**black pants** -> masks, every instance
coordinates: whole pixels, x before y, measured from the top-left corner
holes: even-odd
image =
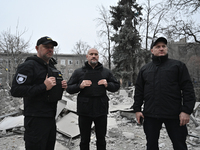
[[[26,150],[54,150],[55,143],[56,137],[56,125],[55,118],[37,117],[25,117],[24,119],[25,135],[24,133],[25,146]]]
[[[187,137],[188,133],[186,125],[184,126],[180,126],[180,122],[179,119],[159,119],[155,118],[145,117],[144,120],[144,131],[146,135],[147,143],[147,150],[159,150],[158,144],[159,134],[160,136],[160,131],[162,127],[163,122],[164,123],[168,134],[172,142],[174,150],[187,150],[186,139],[186,135]]]
[[[95,128],[95,132],[97,141],[96,142],[97,150],[106,150],[106,142],[105,138],[107,130],[107,115],[103,115],[105,116],[96,117],[96,118],[84,116],[79,116],[79,126],[81,138],[80,146],[80,150],[89,150],[90,144],[91,128],[92,122],[94,122]]]

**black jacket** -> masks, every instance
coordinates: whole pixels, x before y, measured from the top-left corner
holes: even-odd
[[[66,91],[71,94],[77,93],[79,92],[77,99],[77,114],[79,115],[83,115],[87,116],[96,117],[103,115],[106,115],[108,112],[108,103],[109,99],[107,95],[106,94],[106,90],[110,91],[111,92],[115,92],[120,88],[120,84],[108,69],[104,68],[103,67],[101,63],[98,63],[98,64],[94,69],[86,62],[84,67],[75,70],[71,77],[67,83],[68,86]],[[93,84],[89,87],[85,87],[84,89],[80,89],[80,85],[83,80],[91,80]],[[104,85],[97,85],[97,82],[102,79],[106,79],[108,84],[107,88],[106,89]]]
[[[134,104],[133,106],[134,112],[140,112],[142,104],[144,103],[144,107],[143,112],[144,116],[154,117],[161,118],[169,118],[174,119],[179,117],[180,112],[184,112],[188,114],[192,114],[195,101],[195,96],[192,83],[187,69],[184,63],[177,60],[168,59],[168,54],[164,56],[158,57],[153,56],[152,59],[153,61],[149,63],[142,67],[140,71],[135,85],[135,89]]]
[[[12,86],[10,91],[12,96],[17,97],[23,97],[24,103],[24,115],[27,116],[48,117],[55,117],[57,106],[57,101],[61,98],[63,90],[61,84],[62,78],[61,74],[54,66],[55,62],[56,63],[54,59],[50,60],[49,64],[48,64],[40,58],[36,56],[31,56],[26,59],[24,63],[18,66],[17,71],[13,79]],[[44,81],[47,76],[52,76],[56,77],[57,83],[58,84],[51,89],[52,90],[46,91],[46,86],[44,83]],[[57,94],[60,93],[59,95]]]

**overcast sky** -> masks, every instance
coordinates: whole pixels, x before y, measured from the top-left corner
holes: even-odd
[[[60,49],[59,53],[63,53],[68,54],[72,53],[71,51],[76,43],[80,40],[88,43],[88,45],[93,46],[95,45],[95,41],[98,41],[96,32],[97,30],[97,22],[93,20],[99,17],[98,6],[102,5],[109,10],[109,6],[116,6],[118,1],[116,0],[0,0],[1,4],[0,15],[1,25],[0,32],[6,31],[11,28],[11,33],[15,33],[17,24],[18,26],[18,31],[24,31],[25,28],[28,31],[21,37],[27,40],[31,36],[30,46],[31,52],[36,52],[34,49],[37,40],[41,37],[46,35],[57,41]]]
[[[118,1],[119,0],[0,0],[1,4],[0,15],[1,24],[0,25],[0,32],[9,30],[9,28],[14,35],[16,31],[16,27],[18,24],[18,31],[21,32],[27,29],[27,32],[21,37],[27,41],[31,37],[30,44],[30,52],[36,52],[34,47],[39,37],[46,36],[50,36],[54,40],[58,42],[60,50],[59,53],[71,54],[72,50],[76,43],[80,40],[84,42],[93,47],[98,40],[97,35],[97,30],[100,30],[97,27],[97,22],[94,20],[99,17],[100,17],[98,9],[102,4],[108,11],[110,8],[110,6],[116,6]],[[137,0],[141,3],[146,0]],[[154,1],[158,0],[151,0]]]

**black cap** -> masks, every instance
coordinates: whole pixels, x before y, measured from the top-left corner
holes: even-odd
[[[151,46],[151,50],[158,42],[162,42],[166,44],[167,46],[167,39],[163,37],[159,37],[159,38],[153,40]]]
[[[38,40],[36,45],[39,46],[41,44],[45,45],[51,43],[55,46],[59,45],[58,44],[57,42],[52,40],[50,37],[46,36],[44,37],[42,37]]]

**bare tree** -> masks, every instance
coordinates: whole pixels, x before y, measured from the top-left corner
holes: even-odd
[[[77,42],[76,43],[72,51],[73,53],[79,55],[79,56],[81,60],[82,61],[80,62],[85,62],[86,58],[87,51],[92,47],[86,43],[88,42],[84,42],[80,40]],[[83,65],[84,63],[81,64]]]
[[[99,43],[98,46],[100,46],[103,50],[102,54],[104,58],[106,58],[107,58],[108,62],[109,69],[111,69],[111,59],[112,53],[111,48],[112,50],[111,45],[111,25],[110,27],[111,17],[109,11],[107,10],[106,9],[102,4],[101,7],[98,7],[98,12],[99,10],[100,17],[95,19],[97,22],[97,26],[102,28],[98,31],[99,38],[100,36],[103,39],[107,39],[105,40],[104,41]],[[108,56],[107,57],[106,56],[106,52]]]
[[[191,40],[192,41],[193,41],[200,44],[200,26],[195,24],[195,22],[191,20],[188,22],[187,22],[183,20],[178,20],[175,18],[173,18],[173,22],[170,23],[172,24],[166,27],[168,28],[163,28],[163,31],[164,33],[169,35],[170,33],[171,39],[173,36],[173,39],[180,39],[180,37],[184,37]]]
[[[163,26],[162,27],[162,22],[164,22],[166,18],[165,17],[168,11],[168,7],[167,9],[161,2],[153,5],[151,5],[151,1],[150,0],[146,0],[146,3],[143,4],[144,17],[142,23],[141,21],[140,27],[143,31],[141,32],[145,32],[145,49],[148,50],[148,40],[151,39],[155,38],[160,31]]]
[[[178,10],[184,10],[186,13],[191,12],[189,13],[194,13],[199,10],[200,6],[200,0],[167,0],[167,2],[170,7],[174,7]]]
[[[86,54],[87,52],[91,47],[91,46],[87,44],[87,43],[80,40],[77,42],[76,43],[72,51],[73,53],[78,54]]]
[[[0,35],[0,53],[2,61],[0,64],[1,69],[5,70],[6,72],[6,84],[10,86],[11,84],[12,79],[16,71],[18,65],[22,63],[24,60],[24,58],[28,52],[29,44],[30,39],[26,41],[22,38],[22,37],[26,31],[25,29],[23,32],[18,32],[18,30],[17,29],[16,34],[12,34],[10,30],[6,31],[3,31]]]

